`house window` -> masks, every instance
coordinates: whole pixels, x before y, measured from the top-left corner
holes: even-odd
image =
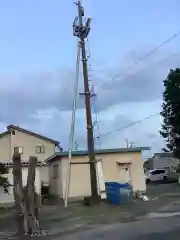
[[[54,167],[53,168],[52,171],[53,169],[52,176],[55,180],[56,179],[59,177],[59,166],[60,165],[56,164],[52,166]]]
[[[24,154],[23,153],[23,147],[14,147],[14,153]]]
[[[45,147],[43,146],[36,146],[36,152],[37,154],[41,154],[45,153]]]

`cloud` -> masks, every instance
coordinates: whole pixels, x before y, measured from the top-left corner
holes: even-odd
[[[66,111],[72,109],[73,86],[75,75],[72,70],[66,69],[61,70],[54,73],[30,74],[19,76],[11,77],[13,76],[1,76],[2,81],[0,91],[0,100],[1,116],[0,114],[1,121],[9,121],[16,122],[20,120],[27,120],[31,115],[37,113],[35,112],[41,109],[47,110],[45,109],[55,108],[61,111]]]
[[[44,110],[52,108],[56,108],[60,111],[68,111],[72,109],[73,89],[75,77],[75,73],[72,69],[64,68],[54,72],[47,72],[36,74],[28,74],[20,76],[1,76],[0,101],[0,109],[1,107],[0,117],[1,121],[16,122],[29,119],[31,115],[36,113],[36,111],[41,109]],[[176,67],[180,60],[179,54],[175,55],[175,56],[169,53],[161,53],[156,58],[155,64],[153,59],[144,62],[139,66],[134,69],[128,68],[128,76],[126,71],[125,77],[121,77],[104,85],[104,86],[98,94],[98,106],[99,110],[104,110],[116,104],[123,104],[128,102],[132,103],[133,102],[151,101],[156,99],[160,99],[163,88],[162,82],[171,67]],[[133,51],[132,53],[128,53],[123,62],[124,66],[136,56],[141,53]],[[99,79],[100,76],[97,73],[97,78],[94,77],[94,86],[105,81]],[[84,99],[78,99],[78,108],[81,109],[84,107]],[[79,92],[82,92],[83,81],[81,77],[80,81]],[[108,71],[104,73],[104,79],[107,80],[109,73]],[[123,72],[123,70],[118,70],[118,72]],[[160,59],[159,63],[156,62]]]
[[[1,130],[5,124],[16,124],[38,132],[61,141],[66,149],[68,147],[68,143],[71,119],[71,115],[73,94],[73,89],[75,74],[72,69],[65,68],[52,72],[47,72],[35,74],[30,73],[22,76],[1,76],[0,101],[0,124]],[[143,56],[141,51],[134,51],[127,54],[121,64],[122,68],[116,72],[126,73],[126,74],[104,85],[98,94],[97,99],[97,106],[100,113],[100,127],[102,133],[113,131],[134,121],[155,113],[159,109],[161,97],[163,89],[162,81],[166,76],[170,68],[177,67],[180,60],[179,54],[164,52],[159,53],[158,56],[143,62],[135,68],[128,68],[128,75],[127,72],[127,66],[134,61],[137,56]],[[124,131],[108,137],[107,140],[103,140],[103,147],[120,147],[125,145],[124,138],[128,137],[138,144],[149,145],[151,137],[147,134],[156,134],[160,123],[157,121],[157,126],[150,130],[153,126],[152,122],[144,126],[140,131],[138,127]],[[84,98],[78,98],[78,107],[76,123],[75,139],[81,148],[86,148],[86,125],[84,105]],[[98,86],[104,83],[109,77],[114,75],[115,70],[111,70],[94,76],[93,83]],[[83,92],[83,82],[81,77],[80,81],[79,92]],[[95,106],[93,101],[93,107]]]
[[[144,62],[143,60],[141,64],[134,68],[129,67],[128,69],[127,66],[125,71],[121,70],[122,74],[121,74],[114,79],[114,81],[110,81],[108,82],[104,81],[104,86],[102,83],[102,88],[100,88],[98,96],[98,106],[101,110],[116,104],[123,104],[129,102],[129,103],[134,102],[153,101],[161,98],[163,89],[163,81],[167,75],[170,69],[179,66],[180,57],[178,52],[174,53],[167,53],[162,52],[157,55],[155,61],[154,59],[150,59]],[[130,54],[130,52],[125,58],[125,62],[122,64],[126,65],[126,61],[131,63],[133,55],[139,55],[134,53]]]
[[[163,148],[165,144],[163,139],[162,138],[159,133],[159,122],[157,117],[156,119],[152,119],[145,122],[140,123],[130,126],[132,127],[125,128],[119,131],[113,131],[113,127],[111,128],[112,132],[111,134],[102,136],[102,141],[104,149],[105,148],[115,148],[127,147],[127,140],[129,144],[129,146],[132,142],[133,146],[141,147],[145,147],[147,146],[151,148],[151,151],[147,154],[145,155],[149,156],[154,152],[159,152]],[[119,129],[124,127],[123,126],[128,126],[128,122],[134,122],[130,118],[125,125],[121,124],[117,118],[117,122],[119,122]]]
[[[126,147],[127,144],[125,139],[128,139],[129,143],[133,143],[136,146],[147,146],[151,147],[153,152],[157,152],[161,150],[164,146],[164,141],[159,133],[161,121],[160,115],[154,116],[148,119],[144,119],[148,116],[159,112],[160,107],[159,105],[160,101],[155,101],[153,102],[141,102],[127,103],[123,105],[117,105],[107,110],[102,112],[100,121],[102,121],[100,125],[101,129],[102,137],[102,143],[104,148],[119,147]],[[138,121],[142,119],[146,120]]]

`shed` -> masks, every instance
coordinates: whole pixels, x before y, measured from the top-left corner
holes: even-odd
[[[96,150],[96,160],[100,160],[102,164],[103,173],[104,177],[104,181],[116,181],[124,183],[127,182],[131,184],[134,192],[138,191],[145,192],[146,190],[146,185],[144,175],[142,153],[142,151],[149,150],[151,149],[147,147],[141,147],[137,148],[128,148],[108,149]],[[79,198],[91,195],[90,178],[90,171],[88,161],[88,151],[73,151],[72,154],[72,163],[80,163],[78,164],[72,164],[71,166],[70,185],[69,198]],[[65,196],[66,181],[66,177],[68,164],[68,152],[57,152],[45,161],[45,162],[49,164],[50,172],[49,170],[50,188],[50,193],[55,196],[63,200]]]

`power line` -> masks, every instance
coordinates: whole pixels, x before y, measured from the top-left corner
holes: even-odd
[[[118,131],[125,129],[123,128],[127,128],[138,123],[141,121],[141,120],[138,121],[130,124],[130,126],[129,125],[122,127],[122,129],[121,128],[111,132],[106,133],[102,134],[104,133],[101,134],[102,137],[110,134],[116,132],[114,131]],[[180,52],[176,52],[178,53],[174,53],[169,56],[165,58],[160,60],[161,61],[156,62],[151,65],[152,67],[155,63],[156,65],[160,63],[161,63],[161,62],[166,60],[173,56],[175,56],[179,54]],[[148,118],[150,118],[159,114],[161,113],[156,113],[158,114],[153,115],[155,114],[148,116]],[[132,76],[135,74],[130,74],[127,76]],[[142,121],[148,119],[146,118],[144,120],[143,118]]]
[[[160,49],[165,45],[180,35],[180,30],[174,34],[163,42],[154,48],[149,52],[144,55],[140,58],[135,61],[133,65],[129,66],[127,69],[128,70],[133,68],[141,62],[145,60],[150,56],[156,52]],[[101,90],[103,86],[107,84],[109,82],[113,81],[118,77],[122,77],[127,75],[126,71],[125,73],[120,73],[115,75],[109,80],[103,83],[98,90],[97,93]]]
[[[102,134],[101,133],[101,137],[103,137],[111,134],[115,132],[121,131],[128,128],[133,126],[139,123],[143,123],[142,122],[156,116],[160,114],[160,112],[158,112],[158,113],[150,115],[142,119],[129,124],[115,130]]]
[[[162,59],[158,61],[154,62],[149,66],[149,65],[142,69],[141,69],[138,71],[134,73],[126,74],[125,77],[128,77],[136,75],[136,74],[141,72],[145,70],[150,67],[155,66],[153,65],[157,65],[163,62],[164,61],[169,60],[167,59],[171,58],[175,56],[179,56],[180,52],[179,50],[178,52],[170,54],[169,56]]]
[[[146,70],[148,68],[163,62],[164,61],[168,60],[168,59],[173,57],[175,56],[179,56],[180,52],[180,51],[176,52],[175,52],[164,58],[159,60],[159,61],[154,62],[150,65],[146,66],[145,68],[141,69],[136,72],[132,73],[128,73],[123,77],[126,77],[133,76],[142,71]],[[95,70],[96,72],[100,71],[98,72],[103,72],[106,70],[101,69],[103,70]],[[100,89],[99,87],[99,90],[96,92],[99,93]],[[109,82],[108,80],[107,82]]]

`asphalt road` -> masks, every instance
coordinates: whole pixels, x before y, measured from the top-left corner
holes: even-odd
[[[46,207],[42,216],[46,221],[46,226],[48,223],[47,235],[39,237],[33,237],[33,239],[62,240],[80,239],[84,240],[93,239],[110,239],[114,240],[119,239],[157,239],[174,239],[172,240],[180,239],[180,187],[176,184],[162,184],[158,185],[148,186],[148,195],[150,198],[150,202],[140,202],[133,205],[135,206],[128,206],[128,211],[133,212],[133,217],[128,215],[128,222],[124,223],[122,219],[124,212],[117,208],[108,208],[101,207],[100,209],[92,208],[90,212],[95,211],[89,218],[89,208],[79,207],[75,205],[65,210],[64,208],[55,206],[51,207]],[[5,215],[0,215],[0,239],[17,239],[12,236],[12,231],[14,224],[14,220],[11,215],[9,217]],[[103,214],[103,219],[109,220],[102,224],[102,221],[95,221],[94,213],[97,219],[99,217]],[[162,214],[160,219],[156,214],[146,215],[153,212]],[[87,229],[85,220],[88,220],[88,227],[90,221],[92,225]],[[119,213],[117,214],[114,213],[113,209]],[[78,225],[78,229],[73,227]],[[8,211],[6,215],[10,215]],[[25,237],[22,239],[30,239]]]
[[[175,240],[179,240],[180,238],[180,217],[178,216],[172,216],[174,217],[150,219],[146,219],[139,221],[129,223],[125,223],[121,224],[111,225],[101,228],[95,230],[91,230],[83,232],[80,232],[68,235],[55,238],[52,239],[55,240],[71,240],[69,239],[78,240],[83,240],[100,239],[107,240],[111,239],[116,240],[122,239],[120,240],[137,240],[142,239],[146,240],[149,239],[153,240],[155,239],[162,240],[160,239],[167,240],[171,239]]]
[[[85,231],[79,231],[74,233],[62,235],[57,234],[56,236],[50,236],[33,237],[33,239],[42,240],[40,239],[49,240],[89,240],[110,240],[108,239],[117,240],[140,240],[138,239],[147,240],[152,240],[156,239],[161,240],[180,240],[180,216],[174,216],[172,217],[164,218],[148,219],[144,219],[140,221],[137,221],[129,223],[125,223],[108,225],[104,227],[94,229]],[[20,239],[15,237],[8,235],[1,236],[0,239],[6,239],[4,240],[12,239],[16,240]],[[30,239],[30,237],[24,237],[20,240],[26,240]]]

